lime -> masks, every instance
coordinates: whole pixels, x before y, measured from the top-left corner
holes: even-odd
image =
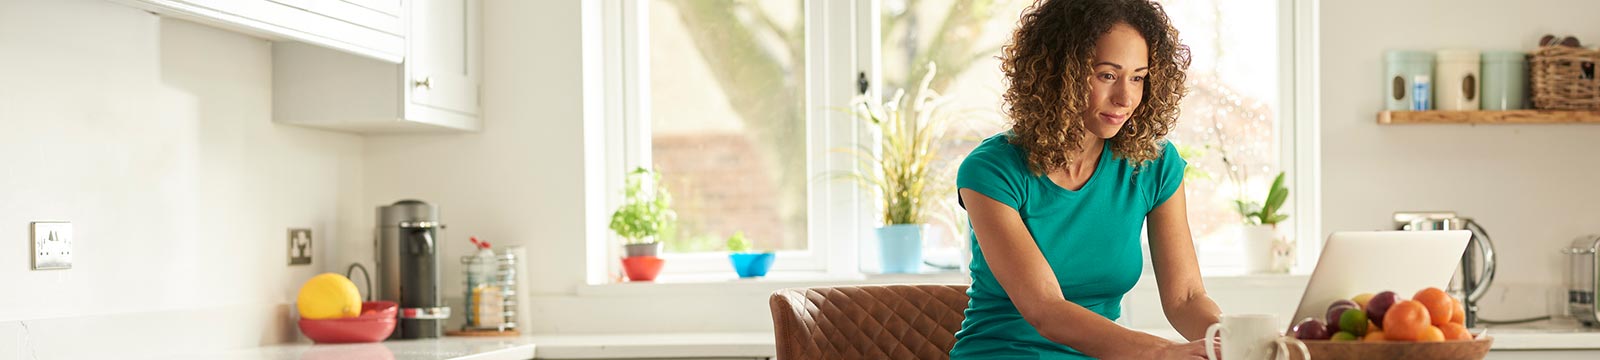
[[[1339,327],[1342,331],[1348,332],[1357,337],[1361,337],[1366,334],[1368,326],[1368,319],[1364,311],[1346,311],[1340,316]]]

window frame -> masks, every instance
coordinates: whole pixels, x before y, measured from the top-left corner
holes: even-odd
[[[852,169],[853,158],[831,150],[852,145],[864,139],[865,131],[851,115],[827,109],[848,108],[854,97],[858,52],[858,15],[877,8],[876,1],[856,2],[804,1],[806,84],[803,89],[806,112],[806,164],[808,180],[807,187],[807,250],[780,250],[772,272],[812,272],[821,275],[857,274],[857,239],[871,234],[862,225],[870,223],[867,194],[851,183],[827,180],[827,175]],[[604,30],[606,106],[605,126],[606,166],[605,188],[607,210],[620,205],[625,170],[652,164],[649,142],[650,132],[649,56],[649,1],[607,0],[602,6]],[[724,253],[664,254],[660,255],[672,265],[664,268],[662,277],[729,271],[729,265]],[[622,240],[608,229],[596,229],[605,233],[610,258],[619,257]],[[619,266],[613,261],[608,267],[611,274],[619,273]]]
[[[871,141],[869,131],[849,114],[825,109],[849,108],[856,96],[856,75],[864,75],[870,84],[865,97],[873,99],[881,98],[881,46],[880,1],[855,1],[845,2],[804,0],[806,77],[804,92],[807,115],[807,172],[812,180],[855,167],[853,158],[830,149]],[[1281,0],[1279,10],[1280,97],[1277,121],[1280,169],[1289,175],[1291,224],[1298,248],[1293,274],[1308,274],[1314,266],[1322,244],[1321,218],[1319,116],[1317,91],[1316,0]],[[601,50],[603,55],[604,129],[603,141],[605,217],[620,203],[625,170],[652,162],[648,141],[650,134],[649,56],[649,30],[649,1],[607,0],[601,4]],[[814,273],[822,277],[861,274],[860,258],[864,241],[873,237],[875,206],[868,193],[850,183],[823,180],[807,182],[807,251],[778,251],[780,260],[774,264],[773,272]],[[662,254],[672,265],[664,268],[663,279],[679,275],[694,276],[727,271],[729,266],[722,253]],[[605,249],[593,249],[598,237],[591,237],[590,263],[602,263],[607,274],[620,274],[620,264],[610,260],[620,256],[622,240],[604,226],[609,218],[590,222],[605,239]],[[597,266],[590,266],[590,283],[607,282]]]

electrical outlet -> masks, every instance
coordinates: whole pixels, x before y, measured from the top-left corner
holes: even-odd
[[[290,265],[307,265],[312,263],[312,233],[311,229],[297,228],[292,228],[288,230],[288,256]]]
[[[72,250],[73,234],[71,222],[31,222],[31,237],[33,265],[33,270],[62,269],[70,269],[72,264]]]

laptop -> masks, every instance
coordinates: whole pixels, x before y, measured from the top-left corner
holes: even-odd
[[[1393,291],[1403,299],[1408,299],[1417,292],[1428,287],[1447,289],[1465,251],[1472,233],[1465,230],[1442,231],[1381,231],[1335,232],[1327,240],[1288,328],[1306,317],[1325,318],[1328,305],[1338,299],[1348,299],[1360,293],[1376,293],[1387,290]]]

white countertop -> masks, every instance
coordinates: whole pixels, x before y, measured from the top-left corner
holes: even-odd
[[[1600,349],[1600,328],[1585,328],[1570,319],[1562,321],[1542,321],[1512,325],[1493,325],[1488,327],[1487,334],[1495,339],[1491,347],[1492,350],[1559,350],[1582,349]]]
[[[754,333],[688,333],[642,334],[572,335],[535,335],[520,337],[538,345],[537,359],[554,359],[637,358],[641,357],[660,358],[725,357],[775,357],[774,335],[769,332]]]
[[[1487,335],[1494,339],[1490,350],[1504,350],[1508,351],[1525,350],[1600,350],[1600,328],[1584,328],[1573,322],[1559,322],[1541,321],[1532,323],[1512,325],[1492,325],[1487,331]],[[1183,337],[1172,328],[1156,330],[1140,330],[1165,338],[1181,342]],[[1476,328],[1469,331],[1476,334],[1485,330]]]
[[[284,359],[473,360],[577,359],[624,358],[743,357],[755,358],[775,356],[774,339],[770,332],[753,333],[689,333],[578,335],[532,335],[500,338],[484,337],[450,337],[426,340],[402,340],[363,344],[314,345],[307,343],[284,344],[219,353],[184,355],[177,358],[192,359],[226,359],[249,360]],[[1600,350],[1600,329],[1576,327],[1571,324],[1538,323],[1491,327],[1487,333],[1495,339],[1491,349],[1499,351],[1539,350]],[[1171,329],[1144,331],[1167,338],[1181,340],[1181,336]]]
[[[162,358],[195,359],[262,360],[272,359],[337,360],[526,360],[534,357],[535,347],[529,338],[507,337],[447,337],[439,339],[409,340],[393,340],[376,343],[334,344],[291,343],[218,353],[196,354],[185,354],[174,357],[163,356]]]

